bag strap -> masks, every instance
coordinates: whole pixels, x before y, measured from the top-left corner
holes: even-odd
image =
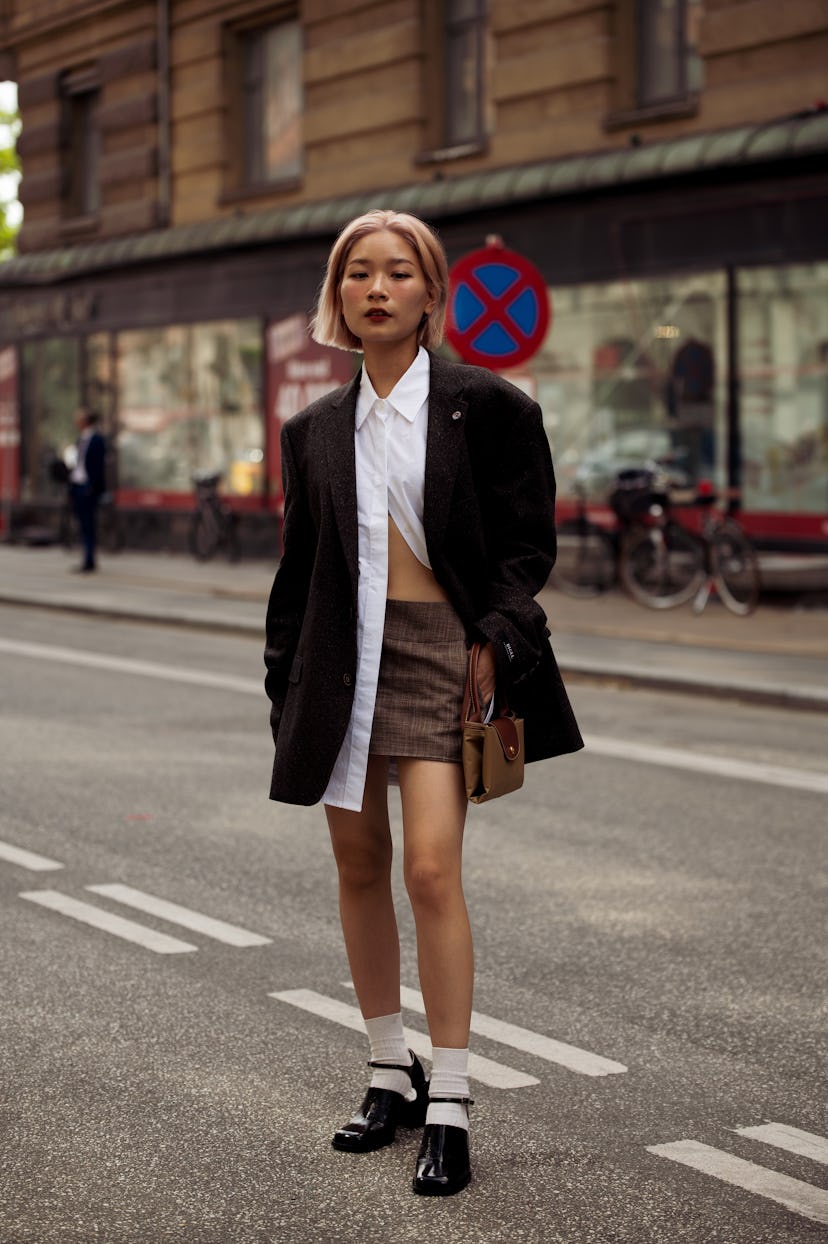
[[[469,659],[463,706],[462,721],[482,722],[482,713],[479,696],[478,673],[478,663],[482,646],[479,641],[475,641],[469,651]],[[504,693],[495,688],[495,696],[500,705],[499,712],[494,713],[493,725],[499,717],[510,714],[509,706]]]

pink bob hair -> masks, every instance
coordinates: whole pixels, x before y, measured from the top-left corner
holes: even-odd
[[[415,252],[435,303],[433,310],[424,318],[418,333],[418,343],[427,348],[435,348],[442,344],[448,294],[448,267],[444,248],[436,233],[420,219],[412,215],[378,208],[356,218],[342,229],[331,250],[311,327],[311,336],[320,344],[348,350],[361,350],[361,341],[347,327],[342,314],[340,289],[348,257],[354,244],[369,234],[385,230],[395,233],[405,241]]]

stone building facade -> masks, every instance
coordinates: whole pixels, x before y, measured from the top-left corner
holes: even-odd
[[[599,508],[617,467],[661,457],[690,484],[703,473],[740,493],[745,521],[765,544],[828,543],[828,111],[828,13],[821,0],[386,0],[1,0],[0,75],[19,83],[24,219],[17,257],[0,267],[0,488],[7,522],[25,522],[59,504],[48,466],[69,440],[72,410],[82,401],[100,407],[109,432],[116,495],[135,539],[178,540],[195,470],[221,469],[253,544],[269,543],[280,504],[278,428],[305,400],[353,372],[353,357],[309,345],[305,326],[331,239],[350,215],[378,204],[412,210],[437,226],[454,261],[496,233],[540,268],[554,309],[547,340],[514,379],[539,395],[558,467],[564,508],[577,482]]]

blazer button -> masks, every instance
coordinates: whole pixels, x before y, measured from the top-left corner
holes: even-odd
[[[345,686],[351,687],[352,679],[350,674],[346,673],[343,677],[343,682]]]
[[[454,411],[451,416],[453,421],[459,421],[462,417],[462,413],[459,411]]]

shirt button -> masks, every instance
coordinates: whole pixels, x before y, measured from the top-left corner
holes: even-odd
[[[459,411],[454,411],[451,417],[453,421],[459,421],[462,417],[462,413]]]
[[[343,682],[345,686],[350,687],[352,682],[351,674],[346,673],[343,677]]]

